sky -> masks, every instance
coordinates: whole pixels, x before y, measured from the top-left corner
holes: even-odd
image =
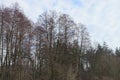
[[[69,14],[74,20],[75,22],[79,23],[79,22],[83,24],[87,27],[89,34],[90,34],[91,42],[96,43],[96,42],[100,43],[107,42],[107,43],[110,47],[111,48],[115,48],[120,46],[120,27],[120,0],[0,0],[0,5],[3,4],[6,6],[9,6],[14,3],[17,2],[24,12],[28,18],[29,18],[35,22],[37,21],[39,15],[45,11],[50,10],[54,10],[58,12]]]

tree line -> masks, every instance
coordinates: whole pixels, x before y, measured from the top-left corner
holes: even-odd
[[[10,7],[1,6],[0,9],[0,80],[119,80],[120,78],[120,48],[116,48],[116,50],[114,51],[108,47],[107,43],[105,42],[102,44],[97,44],[94,48],[91,44],[89,33],[87,30],[86,26],[80,23],[76,23],[68,14],[60,13],[55,12],[57,11],[48,11],[44,12],[38,16],[38,19],[36,23],[35,23],[28,18],[20,8],[18,5],[19,4],[15,4]]]

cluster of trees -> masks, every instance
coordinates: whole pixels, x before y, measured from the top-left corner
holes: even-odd
[[[0,80],[119,80],[120,78],[120,50],[118,47],[115,52],[107,46],[106,42],[102,45],[98,44],[96,47],[92,47],[90,43],[89,33],[87,31],[86,27],[82,24],[78,24],[74,22],[74,21],[69,15],[55,12],[56,11],[51,11],[45,12],[40,15],[39,15],[38,19],[36,23],[34,23],[26,17],[21,9],[16,4],[11,7],[7,7],[1,6],[0,9]]]

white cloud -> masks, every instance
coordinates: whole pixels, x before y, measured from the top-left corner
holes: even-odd
[[[96,41],[102,43],[100,42],[106,41],[111,47],[115,48],[116,46],[120,46],[120,36],[119,38],[120,30],[119,32],[120,28],[120,4],[119,6],[120,1],[118,0],[79,0],[76,2],[82,2],[80,3],[74,3],[74,0],[4,0],[4,1],[2,0],[5,5],[10,5],[11,3],[18,2],[19,4],[23,9],[26,15],[33,20],[36,21],[37,18],[39,14],[46,10],[54,10],[66,13],[73,17],[76,22],[80,22],[86,25],[90,33],[92,41]],[[0,3],[1,5],[1,1]]]

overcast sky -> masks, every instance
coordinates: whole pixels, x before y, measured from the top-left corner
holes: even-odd
[[[120,46],[120,0],[0,0],[0,4],[5,4],[3,5],[9,6],[13,3],[17,2],[23,10],[26,15],[35,22],[37,20],[38,16],[38,15],[47,10],[56,10],[57,12],[61,12],[69,14],[73,19],[77,22],[83,23],[87,28],[90,34],[91,40],[93,42],[97,42],[101,43],[105,41],[106,41],[111,48],[114,48]]]

